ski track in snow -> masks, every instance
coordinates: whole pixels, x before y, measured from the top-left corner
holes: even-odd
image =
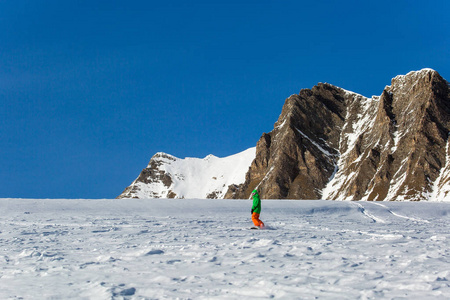
[[[255,299],[273,298],[278,299],[450,299],[450,203],[402,202],[389,202],[385,203],[359,202],[263,200],[262,220],[268,225],[268,230],[248,230],[252,225],[250,218],[250,200],[56,200],[0,199],[0,299],[242,299],[248,297]]]
[[[385,221],[384,220],[373,215],[369,212],[366,209],[363,205],[359,203],[355,203],[355,204],[358,208],[361,213],[362,213],[367,217],[375,222],[385,223]]]

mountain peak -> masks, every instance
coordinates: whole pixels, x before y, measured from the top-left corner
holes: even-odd
[[[156,154],[152,156],[152,159],[162,159],[177,160],[178,158],[172,155],[162,152],[157,152]]]
[[[397,78],[410,77],[416,76],[414,77],[421,76],[425,76],[431,73],[432,74],[438,74],[438,72],[433,69],[429,68],[423,68],[423,69],[415,71],[411,71],[406,74],[407,75],[398,75],[393,79]]]
[[[182,159],[176,157],[162,152],[157,153],[153,156],[148,165],[139,176],[118,198],[223,198],[230,185],[234,185],[241,184],[245,179],[245,175],[251,162],[255,156],[255,148],[251,148],[240,153],[223,158],[219,158],[211,154],[202,159],[198,158],[189,157]]]
[[[244,184],[234,191],[238,198],[244,198],[257,185],[263,198],[273,198],[351,200],[428,200],[430,194],[437,195],[440,200],[450,198],[450,192],[444,194],[435,191],[449,181],[450,167],[449,159],[450,104],[448,83],[433,69],[423,69],[393,78],[391,86],[385,88],[381,95],[370,98],[324,83],[320,83],[311,89],[302,89],[298,95],[293,95],[287,99],[273,131],[263,135],[258,143],[256,159],[251,166]]]
[[[408,73],[405,75],[399,75],[391,79],[391,86],[397,85],[400,86],[407,85],[411,86],[412,85],[417,84],[417,82],[422,81],[429,82],[436,76],[441,80],[443,79],[442,78],[437,71],[434,70],[429,68],[425,68],[418,71],[412,71]]]

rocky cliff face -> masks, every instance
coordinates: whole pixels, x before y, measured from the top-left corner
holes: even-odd
[[[435,70],[425,69],[393,78],[391,85],[384,89],[381,95],[368,98],[328,84],[319,84],[311,89],[305,89],[287,99],[272,132],[263,134],[256,147],[256,157],[252,163],[243,184],[230,186],[225,198],[247,198],[253,188],[258,188],[263,198],[280,199],[378,200],[450,200],[450,172],[449,151],[450,113],[450,86]]]

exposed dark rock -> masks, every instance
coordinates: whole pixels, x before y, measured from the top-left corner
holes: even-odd
[[[436,71],[425,69],[394,78],[391,85],[385,88],[380,97],[367,98],[331,85],[320,83],[310,90],[305,89],[287,99],[272,132],[263,134],[257,145],[257,154],[242,185],[231,187],[226,196],[232,198],[247,198],[253,188],[257,188],[263,198],[284,199],[380,200],[427,200],[434,192],[436,196],[449,180],[444,171],[450,169],[448,159],[448,138],[450,130],[450,96],[449,85]]]
[[[142,184],[147,185],[154,183],[162,183],[166,188],[170,188],[172,184],[172,177],[163,170],[159,168],[165,161],[173,161],[176,159],[171,156],[163,153],[157,153],[151,159],[147,168],[143,169],[136,180],[120,194],[117,198],[139,198],[136,194],[141,190]],[[167,192],[167,198],[175,198],[176,194],[171,191]],[[148,196],[157,196],[157,193],[152,193],[154,194]]]

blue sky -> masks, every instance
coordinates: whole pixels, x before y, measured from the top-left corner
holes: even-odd
[[[154,153],[162,151],[180,157],[203,157],[211,153],[221,158],[255,146],[262,133],[271,131],[286,98],[304,88],[310,88],[319,82],[327,82],[368,96],[379,95],[394,76],[427,67],[435,69],[446,79],[450,80],[450,1],[233,1],[104,1],[0,0],[0,197],[43,198],[114,198],[135,179]]]

